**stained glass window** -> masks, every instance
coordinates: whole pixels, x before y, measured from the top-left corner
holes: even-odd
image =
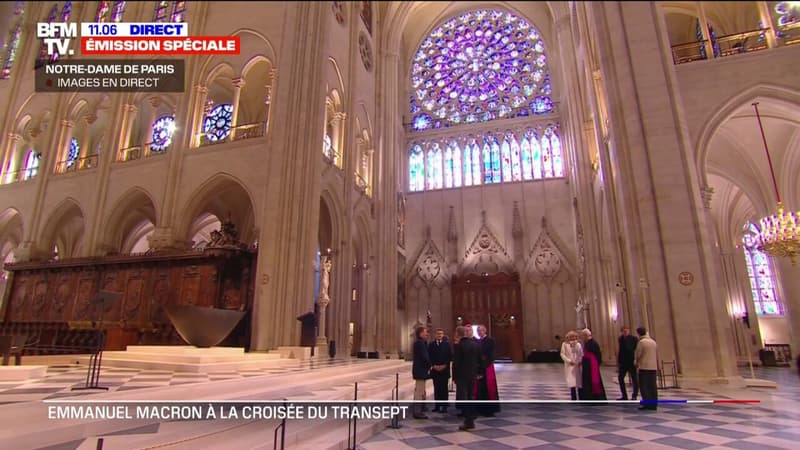
[[[449,136],[429,141],[426,152],[422,150],[419,144],[413,144],[409,154],[409,161],[412,190],[426,190],[545,179],[565,177],[562,144],[556,123],[545,126],[538,126],[520,131],[493,132],[465,138],[462,148],[457,140]]]
[[[418,143],[412,147],[409,156],[409,187],[410,191],[423,191],[425,188],[425,163],[422,148]]]
[[[773,8],[773,16],[776,27],[776,36],[780,39],[790,39],[798,36],[798,22],[800,22],[800,2],[794,1],[782,1],[780,2],[775,2]]]
[[[212,142],[220,141],[228,137],[231,131],[231,124],[233,108],[231,104],[227,103],[222,103],[213,107],[204,120],[203,126],[203,130],[207,139]]]
[[[472,170],[472,166],[471,147],[469,143],[464,146],[463,162],[464,178],[464,186],[471,186],[473,183]]]
[[[173,1],[173,10],[171,16],[171,22],[185,22],[186,5],[186,1]]]
[[[80,147],[78,142],[76,138],[72,138],[69,145],[66,161],[66,168],[69,169],[73,168],[78,160]]]
[[[106,16],[110,10],[110,1],[100,1],[97,8],[95,18],[95,22],[105,22]]]
[[[529,135],[531,146],[532,169],[533,179],[539,179],[543,178],[542,170],[542,166],[541,147],[539,139],[537,133],[531,132]]]
[[[444,156],[444,187],[449,188],[453,187],[453,174],[454,170],[453,165],[453,150],[451,146],[447,146]]]
[[[9,79],[16,56],[16,52],[19,46],[21,34],[22,17],[24,13],[24,2],[18,1],[15,6],[14,15],[16,21],[15,24],[10,27],[9,34],[5,43],[5,47],[2,56],[2,72],[0,72],[0,79]]]
[[[510,146],[508,140],[504,140],[501,146],[502,158],[502,174],[504,183],[512,180],[511,165],[511,153]]]
[[[115,1],[112,9],[111,18],[111,22],[121,22],[122,20],[126,3],[125,1]]]
[[[442,152],[438,143],[432,145],[428,151],[427,158],[426,176],[427,182],[426,186],[428,190],[439,189],[443,187],[442,177],[443,173],[442,160]]]
[[[521,166],[520,155],[520,147],[517,140],[513,134],[509,134],[506,139],[510,141],[511,153],[511,157],[512,181],[518,181],[522,180]]]
[[[551,158],[553,169],[553,176],[558,177],[564,177],[563,158],[561,147],[561,140],[557,133],[557,129],[554,127],[547,130],[550,136],[551,146]]]
[[[126,1],[100,1],[97,8],[95,22],[106,22],[110,20],[112,22],[121,22]]]
[[[174,116],[170,115],[159,117],[153,124],[151,142],[150,148],[152,152],[159,153],[166,151],[171,144],[173,135],[175,130],[175,121]]]
[[[551,178],[554,174],[552,160],[552,156],[550,136],[550,131],[548,128],[545,132],[541,139],[542,161],[543,168],[544,174],[544,178]]]
[[[410,111],[412,129],[418,131],[455,125],[490,121],[495,119],[549,113],[553,108],[550,93],[547,60],[544,44],[538,31],[525,20],[509,12],[489,10],[469,11],[446,21],[431,32],[418,47],[412,66]]]
[[[48,52],[48,48],[42,39],[40,47],[39,54],[35,63],[35,68],[39,68],[47,64],[50,60],[50,56]],[[55,22],[58,14],[58,6],[56,3],[51,9],[46,22],[51,23]]]
[[[453,187],[462,187],[462,171],[461,154],[461,150],[458,144],[454,141],[449,144],[453,151]]]
[[[483,180],[484,184],[492,184],[492,170],[491,153],[491,149],[490,145],[488,141],[485,141],[483,148],[483,166],[484,178]]]
[[[783,311],[775,290],[773,273],[771,267],[771,262],[768,256],[758,248],[759,244],[758,235],[758,229],[756,225],[750,223],[745,226],[745,232],[742,240],[747,268],[751,289],[751,294],[753,299],[756,312],[759,315],[782,315]]]
[[[166,1],[158,1],[154,13],[154,17],[153,22],[164,22],[168,16],[169,4],[172,2]]]
[[[40,159],[36,152],[32,150],[30,150],[27,155],[25,166],[25,171],[23,177],[24,181],[30,179],[36,176],[38,172],[39,160]]]

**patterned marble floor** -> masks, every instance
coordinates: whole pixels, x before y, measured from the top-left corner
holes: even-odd
[[[628,448],[653,450],[670,448],[764,450],[797,448],[800,437],[800,410],[796,406],[800,398],[800,381],[794,368],[757,368],[756,377],[778,381],[779,389],[751,388],[737,391],[721,386],[660,390],[661,399],[759,399],[761,404],[728,404],[704,405],[670,404],[660,405],[657,412],[639,410],[636,404],[604,405],[504,405],[502,411],[493,418],[478,418],[475,429],[469,432],[458,431],[460,422],[453,407],[448,414],[428,413],[429,420],[405,420],[400,429],[387,429],[360,445],[364,450],[385,449],[473,449],[478,450],[523,449],[578,449],[583,450]],[[564,389],[562,366],[557,364],[531,364],[527,365],[498,365],[500,399],[563,399],[569,395]],[[608,398],[619,397],[618,384],[610,382],[615,378],[614,369],[604,370],[604,380]]]

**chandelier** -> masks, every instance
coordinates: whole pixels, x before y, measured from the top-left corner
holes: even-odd
[[[760,116],[758,108],[758,101],[753,104],[766,154],[777,203],[777,213],[766,216],[760,219],[760,229],[758,235],[759,249],[774,257],[788,257],[795,266],[797,257],[800,252],[800,216],[797,211],[786,211],[782,202]]]

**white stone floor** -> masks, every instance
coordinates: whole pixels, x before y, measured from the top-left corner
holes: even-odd
[[[584,450],[621,448],[638,449],[682,448],[747,449],[761,450],[797,448],[800,441],[800,379],[795,368],[757,368],[757,377],[777,381],[779,389],[731,389],[721,385],[694,386],[660,391],[661,399],[758,399],[760,404],[711,405],[661,404],[657,412],[640,412],[635,404],[615,405],[503,405],[502,411],[493,418],[478,418],[476,429],[470,432],[458,431],[459,420],[453,407],[448,415],[429,413],[429,420],[404,420],[400,429],[381,428],[378,433],[359,445],[364,449],[503,449],[520,448],[577,449]],[[182,389],[173,386],[196,384],[206,389],[226,380],[263,382],[261,376],[270,374],[286,382],[331,368],[353,365],[353,373],[367,361],[332,360],[299,364],[295,367],[213,374],[195,374],[129,369],[104,368],[100,384],[109,387],[111,392],[132,393],[145,388]],[[85,367],[65,364],[50,366],[46,377],[38,380],[0,383],[0,416],[38,404],[43,400],[79,395],[83,398],[91,398],[95,391],[71,391],[72,387],[82,385],[85,378]],[[497,364],[501,399],[566,399],[569,395],[563,385],[561,364]],[[132,427],[112,434],[156,439],[173,425],[163,423]],[[50,450],[94,448],[97,437],[89,433],[81,439],[72,438],[43,448]],[[619,397],[613,368],[604,368],[604,382],[609,399]],[[13,432],[3,439],[4,448],[31,448],[5,444],[13,441]],[[47,418],[41,417],[42,431],[48,428]],[[271,440],[257,447],[273,448]],[[410,380],[410,362],[406,372]],[[325,395],[316,391],[308,395]],[[335,385],[319,391],[332,390]],[[216,445],[208,448],[228,448]]]

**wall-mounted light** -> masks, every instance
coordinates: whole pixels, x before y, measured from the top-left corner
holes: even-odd
[[[510,316],[510,321],[512,321],[512,322],[516,320],[516,317],[513,315]]]
[[[612,321],[613,322],[617,322],[618,318],[618,313],[616,305],[611,305],[609,308],[609,316]]]

